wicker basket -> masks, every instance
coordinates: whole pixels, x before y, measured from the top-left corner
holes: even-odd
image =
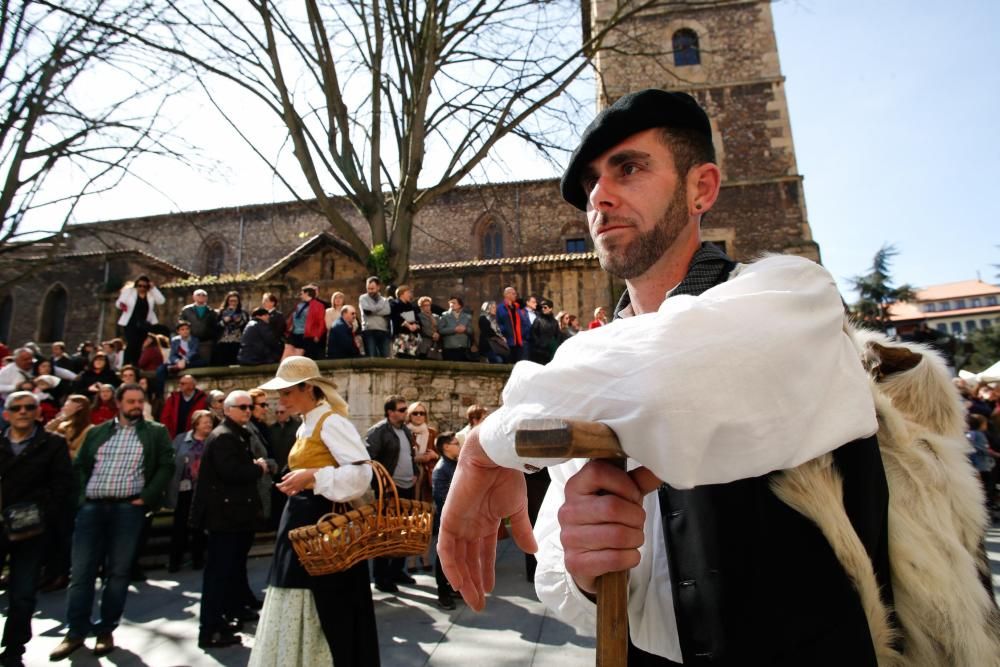
[[[361,561],[376,557],[396,557],[424,554],[429,546],[432,532],[434,508],[431,503],[400,498],[391,476],[381,464],[375,461],[370,461],[377,484],[378,494],[373,503],[353,510],[346,505],[320,518],[315,525],[296,528],[289,532],[289,538],[305,570],[312,576],[324,575],[346,570]]]

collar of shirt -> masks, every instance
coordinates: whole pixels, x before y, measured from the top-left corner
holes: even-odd
[[[311,435],[317,422],[324,414],[330,410],[329,404],[325,401],[320,401],[315,407],[308,412],[302,415],[302,421],[298,429],[299,434]]]
[[[694,254],[684,278],[673,288],[665,294],[665,299],[678,295],[686,295],[697,296],[725,280],[738,264],[711,242],[703,242],[698,251]],[[622,295],[615,309],[614,319],[635,316],[627,289]]]
[[[9,427],[4,430],[3,435],[12,445],[17,445],[31,441],[36,435],[39,427],[35,425],[27,437],[19,440],[14,440],[11,436],[11,429]]]

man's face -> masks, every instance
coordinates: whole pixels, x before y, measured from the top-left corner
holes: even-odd
[[[288,411],[280,402],[275,412],[276,416],[277,422],[283,424],[287,422],[290,416]]]
[[[135,383],[137,380],[135,372],[131,369],[126,369],[121,372],[121,378],[123,383]]]
[[[408,405],[404,402],[397,402],[395,409],[390,411],[387,416],[388,421],[394,426],[400,426],[405,420],[405,412]]]
[[[248,423],[251,417],[253,404],[251,397],[242,397],[235,400],[235,404],[224,408],[224,414],[231,420],[240,425],[244,425]]]
[[[451,311],[456,313],[460,312],[462,308],[456,299],[452,299],[448,301],[449,308]]]
[[[136,390],[131,390],[124,393],[119,403],[119,410],[122,417],[128,421],[135,421],[142,417],[145,400],[144,392]]]
[[[150,286],[149,282],[144,279],[140,279],[135,283],[135,287],[140,296],[144,296],[148,290]]]
[[[197,305],[202,306],[206,305],[208,299],[207,294],[198,292],[193,295],[194,303]]]
[[[589,227],[602,268],[616,277],[626,279],[636,278],[646,273],[672,246],[691,219],[688,214],[685,183],[677,174],[672,152],[659,137],[660,129],[654,128],[633,135],[607,151],[587,165],[581,176],[583,189],[588,195],[588,217]]]
[[[300,292],[300,300],[306,302],[310,301],[312,298],[310,294],[309,294],[304,290]]]
[[[356,311],[352,308],[348,308],[344,310],[342,317],[348,324],[353,324],[356,317]]]
[[[537,306],[537,301],[535,297],[529,297],[526,302],[526,307],[531,310],[536,310]]]
[[[517,291],[513,288],[506,288],[504,292],[504,301],[509,304],[514,302],[517,298]]]
[[[178,335],[184,340],[188,339],[190,335],[190,326],[182,326],[177,329]]]
[[[30,351],[21,351],[15,359],[15,363],[20,370],[30,370],[33,365],[33,357]]]
[[[58,357],[62,356],[65,352],[65,350],[62,346],[58,345],[53,345],[52,350],[53,356]]]
[[[193,378],[189,376],[182,376],[178,381],[178,386],[181,392],[185,394],[189,394],[193,392],[196,388],[196,384]]]
[[[366,285],[366,291],[369,296],[375,296],[379,291],[380,285],[376,282],[368,282]]]
[[[37,415],[37,404],[29,398],[22,397],[17,399],[12,403],[6,405],[3,414],[4,418],[10,423],[13,428],[19,431],[24,431],[30,429]]]

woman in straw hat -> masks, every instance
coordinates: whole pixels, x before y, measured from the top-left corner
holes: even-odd
[[[363,495],[371,486],[371,466],[349,464],[370,459],[359,433],[347,418],[348,408],[333,382],[321,376],[315,361],[301,356],[289,356],[281,362],[275,377],[260,388],[278,392],[281,407],[303,418],[287,460],[289,471],[276,487],[289,497],[281,518],[265,603],[249,665],[255,667],[322,665],[369,667],[379,664],[377,631],[366,560],[345,571],[323,576],[310,576],[302,567],[288,538],[289,530],[314,523],[331,509],[331,502],[345,502]]]

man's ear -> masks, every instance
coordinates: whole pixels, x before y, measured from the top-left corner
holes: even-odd
[[[703,163],[690,169],[686,178],[688,214],[693,215],[700,215],[711,209],[718,197],[721,185],[721,173],[717,165],[713,163]]]

